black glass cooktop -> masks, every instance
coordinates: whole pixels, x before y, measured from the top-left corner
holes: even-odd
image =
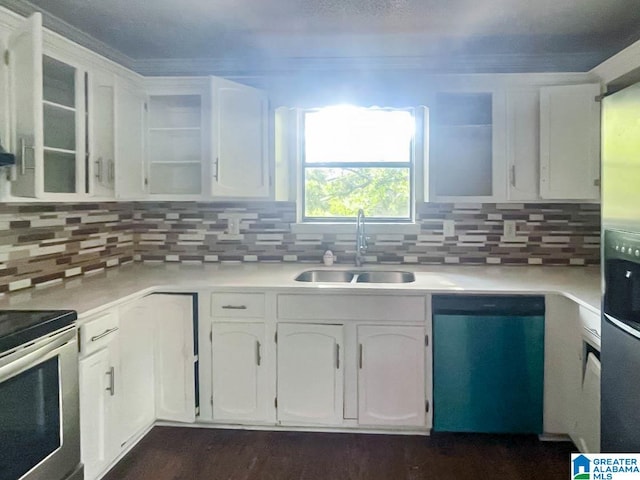
[[[71,324],[77,319],[77,312],[70,310],[47,311],[43,310],[0,310],[0,355],[5,352],[23,344],[30,342],[54,332]]]

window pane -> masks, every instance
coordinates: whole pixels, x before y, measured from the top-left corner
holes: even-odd
[[[409,111],[359,108],[351,106],[336,106],[305,114],[305,163],[343,162],[411,162],[411,144],[414,132],[414,119]]]
[[[307,167],[305,171],[305,217],[317,218],[322,217],[339,219],[357,216],[358,209],[362,208],[367,217],[410,219],[410,168],[327,168]]]

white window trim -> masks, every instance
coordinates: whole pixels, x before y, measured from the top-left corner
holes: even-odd
[[[289,146],[284,148],[286,157],[282,163],[288,166],[286,175],[277,175],[282,181],[281,185],[290,187],[288,192],[277,194],[275,199],[295,201],[296,205],[296,223],[291,225],[291,232],[296,233],[350,233],[355,227],[355,223],[347,222],[303,222],[302,201],[303,190],[300,186],[302,181],[302,121],[303,109],[295,109],[294,113],[290,109],[282,108],[283,115],[288,115],[289,132],[283,140]],[[429,180],[428,175],[429,167],[429,109],[424,106],[414,107],[416,122],[416,135],[414,143],[413,189],[414,197],[412,208],[416,209],[416,203],[429,202]],[[367,223],[367,231],[373,234],[379,233],[384,234],[389,233],[416,234],[420,232],[420,227],[414,210],[412,223],[402,219],[397,222],[373,223]]]

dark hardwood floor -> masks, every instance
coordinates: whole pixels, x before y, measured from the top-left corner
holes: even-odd
[[[419,479],[442,480],[527,480],[564,480],[570,476],[570,453],[576,449],[570,442],[539,442],[535,436],[507,436],[472,434],[434,434],[430,437],[380,435],[245,431],[187,428],[155,427],[104,479],[111,480],[323,480],[341,479],[384,480]]]

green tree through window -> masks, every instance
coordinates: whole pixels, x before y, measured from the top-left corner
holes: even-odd
[[[329,220],[333,221],[352,220],[360,208],[364,209],[367,217],[384,221],[401,220],[411,220],[413,199],[412,179],[413,175],[413,146],[415,123],[413,111],[345,106],[338,106],[305,112],[304,121],[305,140],[303,165],[304,191],[304,219],[318,221]]]

